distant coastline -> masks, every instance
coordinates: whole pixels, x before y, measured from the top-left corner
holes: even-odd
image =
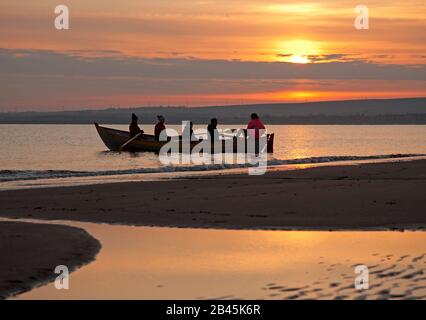
[[[130,114],[135,111],[144,123],[154,122],[157,114],[163,114],[169,124],[179,124],[183,120],[190,120],[197,124],[203,124],[213,117],[218,118],[221,124],[232,124],[245,123],[249,114],[253,112],[259,113],[264,121],[269,124],[352,124],[356,125],[369,124],[373,125],[396,124],[426,124],[426,97],[417,98],[385,99],[351,100],[296,103],[286,103],[239,105],[200,107],[185,107],[181,106],[169,107],[161,106],[155,107],[113,108],[97,110],[88,110],[41,112],[30,111],[26,112],[12,112],[0,113],[0,124],[91,124],[95,121],[105,124],[128,124]]]

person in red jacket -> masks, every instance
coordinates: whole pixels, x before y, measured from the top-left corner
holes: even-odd
[[[254,129],[255,131],[255,139],[258,140],[259,138],[259,130],[262,129],[266,129],[264,125],[261,121],[256,113],[252,113],[251,116],[251,121],[248,123],[247,128],[248,129]],[[250,131],[249,132],[250,134]]]
[[[158,118],[158,122],[155,126],[154,133],[156,142],[157,141],[159,141],[161,132],[166,129],[165,124],[165,119],[162,115],[158,115],[157,118]]]

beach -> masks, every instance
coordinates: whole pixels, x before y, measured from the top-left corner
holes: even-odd
[[[74,227],[16,222],[0,222],[0,251],[2,258],[0,264],[0,300],[26,291],[47,281],[55,279],[59,274],[54,273],[55,267],[61,265],[66,265],[70,272],[83,265],[93,260],[100,249],[100,243],[85,231]]]
[[[180,227],[215,229],[330,230],[360,231],[365,230],[424,230],[426,223],[424,195],[426,184],[426,160],[418,160],[338,166],[325,166],[293,170],[272,169],[264,176],[235,175],[231,174],[199,176],[186,179],[173,179],[161,181],[114,183],[66,187],[25,189],[0,192],[1,217],[16,219],[59,220],[141,226]],[[3,297],[28,290],[33,286],[52,279],[54,266],[65,263],[72,269],[93,260],[100,247],[99,243],[82,229],[66,226],[2,222],[0,253],[8,258],[1,261],[0,293]]]
[[[327,166],[297,170],[271,170],[262,176],[236,175],[213,175],[163,181],[133,182],[66,187],[2,191],[0,195],[2,206],[0,216],[11,218],[54,219],[145,226],[160,226],[245,229],[349,230],[422,229],[426,227],[424,192],[426,185],[426,160],[343,166]]]

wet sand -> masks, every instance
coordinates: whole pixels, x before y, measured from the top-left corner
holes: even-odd
[[[148,226],[169,226],[188,227],[266,229],[343,230],[422,229],[426,228],[426,202],[423,197],[426,186],[426,160],[374,164],[321,167],[290,171],[271,170],[265,176],[230,175],[195,177],[183,180],[120,183],[84,186],[4,191],[0,192],[1,216],[15,218],[55,219]]]
[[[188,229],[148,227],[135,227],[75,222],[66,221],[66,225],[82,228],[101,241],[103,247],[95,261],[70,275],[70,290],[57,290],[52,283],[21,295],[16,299],[426,299],[426,232],[403,232],[375,231],[371,232],[283,231]],[[355,289],[356,265],[364,265],[369,267],[369,288],[365,290]]]
[[[73,227],[54,225],[23,223],[19,222],[0,222],[0,274],[0,300],[29,290],[35,286],[39,285],[44,282],[55,279],[58,275],[54,273],[55,267],[59,265],[66,265],[70,272],[83,265],[93,260],[100,249],[100,243],[85,231],[81,229]]]

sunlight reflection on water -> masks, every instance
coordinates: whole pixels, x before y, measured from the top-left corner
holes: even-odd
[[[66,222],[66,224],[84,228],[103,244],[96,261],[70,274],[70,290],[56,290],[52,283],[17,297],[21,299],[201,299],[227,297],[249,299],[281,299],[286,298],[299,299],[368,298],[426,298],[426,258],[425,254],[426,232],[366,232],[286,231],[246,231],[163,228],[116,226],[102,224]],[[354,290],[354,267],[357,263],[367,265],[370,269],[370,289],[365,291]]]

